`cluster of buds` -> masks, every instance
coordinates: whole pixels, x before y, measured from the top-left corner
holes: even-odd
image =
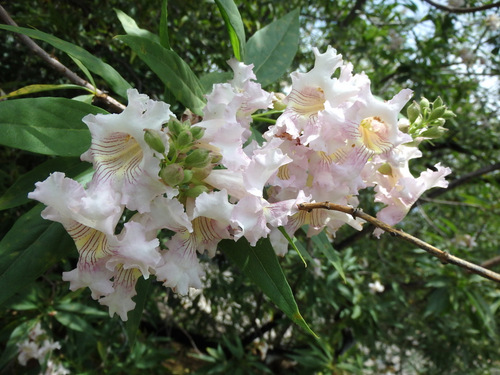
[[[237,240],[243,237],[254,247],[260,238],[268,237],[278,255],[285,255],[289,246],[282,229],[291,236],[305,224],[309,225],[309,236],[325,229],[332,235],[345,223],[361,230],[363,222],[344,213],[326,210],[298,211],[298,204],[323,201],[357,206],[359,190],[374,186],[376,200],[386,205],[377,216],[392,225],[402,220],[411,206],[425,190],[435,186],[447,186],[444,177],[452,171],[437,164],[435,171],[427,170],[416,178],[409,171],[408,160],[420,156],[417,137],[429,137],[428,131],[442,126],[441,118],[448,116],[441,103],[435,102],[432,107],[421,102],[419,114],[412,110],[406,133],[398,115],[411,96],[411,90],[403,90],[389,101],[383,102],[372,96],[369,78],[363,74],[352,74],[352,64],[345,63],[331,46],[323,55],[315,49],[315,67],[308,73],[292,73],[292,92],[286,97],[264,91],[255,79],[252,67],[232,59],[229,63],[235,76],[229,83],[216,84],[208,96],[202,120],[178,122],[167,103],[152,100],[132,89],[128,93],[129,104],[121,114],[89,115],[83,119],[91,131],[92,143],[81,159],[93,164],[95,173],[86,187],[58,172],[38,184],[29,197],[48,205],[42,213],[44,218],[62,223],[75,242],[79,255],[78,267],[62,275],[73,290],[83,287],[91,288],[92,297],[108,307],[111,317],[115,312],[124,320],[135,305],[134,301],[136,279],[153,274],[165,286],[185,295],[190,288],[202,288],[203,271],[197,254],[215,255],[220,240]],[[258,143],[252,136],[251,122],[265,114],[254,115],[257,111],[271,109],[271,113],[282,113],[263,135],[263,143]]]

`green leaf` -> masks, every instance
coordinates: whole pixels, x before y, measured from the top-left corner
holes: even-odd
[[[142,276],[137,280],[136,289],[137,295],[133,298],[136,303],[135,309],[127,313],[128,319],[126,323],[126,330],[128,338],[129,346],[132,348],[134,345],[136,339],[137,333],[147,298],[148,297],[151,284],[151,280],[150,278],[146,280]]]
[[[342,262],[338,254],[328,239],[328,238],[323,231],[316,235],[311,237],[312,241],[316,245],[317,249],[321,251],[334,267],[339,273],[345,284],[347,281],[343,269]]]
[[[229,240],[225,240],[220,243],[220,247],[226,256],[238,266],[247,277],[251,280],[295,323],[317,338],[317,336],[311,329],[301,315],[289,285],[287,281],[268,238],[259,240],[256,246],[252,247],[244,237],[236,242]]]
[[[0,102],[0,129],[1,133],[0,144],[41,154],[65,156],[79,156],[90,147],[90,133],[86,125],[82,122],[82,118],[88,114],[107,113],[103,109],[77,101],[63,98],[28,98]]]
[[[66,327],[72,330],[79,332],[84,332],[93,335],[97,334],[96,333],[93,327],[87,322],[88,321],[75,313],[71,313],[62,311],[58,311],[54,316],[57,321]]]
[[[156,74],[165,85],[168,90],[184,105],[196,114],[203,115],[202,109],[205,105],[201,84],[188,65],[173,51],[167,49],[145,38],[131,35],[124,35],[116,37],[127,44]]]
[[[424,318],[430,316],[437,316],[441,314],[449,305],[449,292],[447,287],[441,287],[443,288],[438,288],[433,291],[428,298],[427,307],[424,313]]]
[[[245,64],[254,64],[254,72],[257,77],[257,81],[264,87],[280,78],[290,66],[298,49],[299,39],[299,10],[297,8],[283,17],[277,20],[258,31],[247,41],[246,49]]]
[[[160,27],[159,31],[160,39],[160,44],[167,49],[171,50],[170,41],[169,43],[168,22],[168,17],[167,0],[163,0],[162,3],[160,19]]]
[[[26,203],[30,201],[27,197],[28,193],[34,190],[34,185],[36,182],[45,180],[51,172],[56,171],[64,172],[69,177],[73,177],[92,168],[89,164],[81,162],[79,158],[55,158],[46,161],[20,177],[0,198],[0,210],[2,210],[18,206]]]
[[[131,86],[115,69],[92,54],[80,47],[71,43],[65,41],[54,36],[37,30],[0,24],[0,29],[17,32],[35,39],[39,39],[66,53],[72,57],[77,59],[85,65],[89,70],[103,78],[117,94],[124,98],[128,97],[126,92]]]
[[[203,92],[208,94],[208,93],[212,92],[214,83],[215,84],[222,83],[229,81],[233,78],[233,74],[229,72],[211,72],[204,75],[200,78],[200,82],[203,88]]]
[[[74,243],[61,224],[44,220],[40,215],[45,205],[39,204],[18,219],[11,229],[0,242],[0,306],[9,298],[33,282],[47,270],[62,259],[67,258],[70,250],[74,248]]]
[[[233,0],[214,0],[223,18],[228,31],[233,50],[234,56],[240,61],[244,61],[245,45],[245,41],[246,41],[243,23],[238,9]]]
[[[47,91],[67,89],[74,89],[85,90],[90,92],[92,91],[82,86],[70,84],[62,84],[58,85],[46,84],[37,84],[33,85],[29,85],[21,88],[17,90],[13,91],[6,95],[0,97],[0,99],[4,99],[9,98],[26,95],[34,93],[42,92]]]
[[[160,40],[159,36],[147,30],[141,28],[137,25],[136,21],[125,13],[120,10],[115,9],[115,11],[121,24],[125,31],[127,35],[132,35],[142,37],[154,42],[160,44]]]

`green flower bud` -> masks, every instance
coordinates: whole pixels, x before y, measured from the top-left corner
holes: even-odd
[[[222,155],[220,154],[212,154],[211,163],[214,164],[218,164],[222,159]]]
[[[201,127],[197,126],[195,126],[190,128],[191,132],[192,135],[195,140],[198,140],[202,138],[205,132],[205,129]]]
[[[420,102],[420,106],[422,109],[429,108],[430,104],[428,100],[424,97],[422,97]]]
[[[205,179],[210,174],[213,169],[213,166],[210,164],[203,168],[194,168],[191,170],[193,173],[193,178],[197,180],[197,181],[201,181]]]
[[[434,107],[432,111],[429,118],[429,121],[431,121],[442,117],[446,110],[446,108],[445,106],[442,106],[438,107]]]
[[[191,181],[193,177],[193,171],[189,170],[184,170],[184,179],[182,180],[182,184],[183,184],[187,183]]]
[[[443,106],[443,102],[442,100],[438,95],[438,97],[433,103],[433,108],[435,108]]]
[[[447,108],[442,116],[445,119],[450,119],[454,117],[456,117],[455,113],[452,111],[448,109]]]
[[[178,136],[184,129],[183,125],[177,120],[176,121],[175,119],[168,122],[168,128],[172,135],[173,134],[174,136]]]
[[[165,146],[162,140],[162,138],[160,132],[156,130],[150,129],[144,129],[145,133],[144,134],[144,139],[145,141],[148,145],[150,147],[155,151],[162,154],[165,152]]]
[[[422,132],[421,136],[427,138],[433,139],[441,137],[441,136],[449,130],[440,126],[436,126],[436,127],[429,128],[429,129],[423,132]]]
[[[184,161],[185,166],[193,168],[203,168],[210,164],[211,160],[210,151],[205,149],[196,149],[187,156]]]
[[[408,119],[411,125],[412,124],[416,121],[416,120],[420,114],[420,108],[417,102],[413,101],[413,103],[408,107],[407,112]]]
[[[184,171],[182,167],[178,164],[170,164],[168,165],[164,165],[161,169],[159,173],[160,178],[167,184],[170,186],[176,186],[183,182],[184,176]]]
[[[202,194],[202,193],[210,191],[209,190],[209,188],[203,185],[198,185],[186,191],[186,196],[195,198]]]
[[[276,93],[274,94],[273,103],[273,108],[276,110],[281,111],[286,109],[287,106],[288,105],[284,103],[284,99],[286,98],[285,94],[281,93]]]
[[[183,149],[188,148],[191,146],[193,140],[193,136],[189,130],[183,130],[178,136],[176,140],[176,144],[178,145],[179,149]]]

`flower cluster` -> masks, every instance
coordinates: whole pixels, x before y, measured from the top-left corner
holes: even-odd
[[[46,370],[43,374],[58,375],[63,375],[70,374],[69,370],[65,368],[62,364],[53,359],[51,354],[55,350],[61,349],[61,346],[59,342],[53,342],[46,332],[46,331],[42,329],[39,322],[28,332],[28,338],[22,342],[18,344],[18,362],[25,367],[30,359],[34,359],[44,366]]]
[[[333,235],[345,223],[361,230],[362,221],[343,213],[325,210],[297,211],[298,203],[326,201],[357,207],[360,188],[374,187],[376,200],[387,205],[377,216],[391,225],[399,222],[422,193],[433,186],[447,186],[444,177],[451,171],[436,164],[437,171],[428,170],[415,179],[409,171],[408,160],[422,155],[411,143],[413,138],[399,129],[398,114],[411,96],[411,90],[403,90],[389,101],[383,102],[373,96],[367,75],[353,73],[352,65],[345,63],[332,47],[322,54],[315,50],[315,67],[307,73],[292,73],[292,92],[281,102],[257,83],[251,67],[233,59],[229,61],[235,77],[227,83],[214,85],[212,93],[208,95],[202,120],[178,121],[167,104],[152,100],[132,89],[128,93],[129,104],[121,114],[89,115],[83,119],[90,129],[93,143],[81,159],[93,164],[95,174],[86,187],[60,173],[54,173],[47,180],[38,183],[29,197],[47,204],[42,217],[61,223],[74,240],[79,253],[79,262],[74,270],[63,274],[63,279],[70,282],[70,290],[88,286],[94,298],[125,320],[128,312],[134,308],[135,284],[139,277],[147,278],[153,273],[165,286],[185,295],[190,287],[201,288],[203,271],[198,259],[198,253],[214,257],[219,240],[238,240],[244,236],[253,247],[260,238],[269,237],[277,254],[284,255],[289,244],[278,228],[283,227],[291,237],[304,224],[309,224],[309,236],[326,228]],[[260,145],[251,134],[252,113],[274,106],[284,108],[283,112],[264,134],[264,141]],[[162,244],[156,236],[161,231],[171,234]]]

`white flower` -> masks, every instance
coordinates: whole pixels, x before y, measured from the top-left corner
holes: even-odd
[[[373,283],[369,283],[368,285],[371,293],[380,293],[384,292],[385,288],[383,284],[381,284],[379,280],[377,280]]]

